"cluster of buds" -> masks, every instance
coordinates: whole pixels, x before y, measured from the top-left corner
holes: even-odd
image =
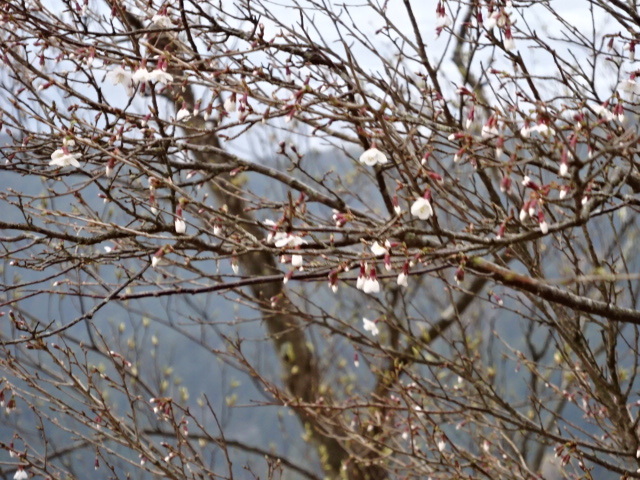
[[[524,204],[520,212],[519,218],[521,222],[525,221],[528,215],[529,217],[534,219],[538,223],[540,230],[543,234],[547,234],[549,229],[548,223],[546,222],[543,209],[542,208],[542,202],[536,198],[532,198]]]
[[[611,110],[610,107],[610,101],[608,100],[603,103],[599,105],[593,107],[594,112],[603,120],[600,121],[608,122],[612,121],[616,119],[621,122],[625,119],[624,108],[622,102],[618,102]]]
[[[290,122],[292,120],[300,105],[303,97],[305,93],[310,91],[309,82],[310,78],[308,75],[302,87],[292,94],[290,99],[291,103],[283,104],[282,110],[287,112],[285,119],[286,122]]]
[[[112,356],[112,358],[120,360],[124,366],[128,367],[126,368],[131,368],[132,364],[122,355],[112,350],[108,353]]]
[[[493,4],[490,4],[490,10],[488,15],[486,21],[483,22],[486,29],[490,31],[495,27],[504,28],[507,24],[508,26],[509,18],[507,13],[504,8],[500,8],[493,10]]]
[[[169,397],[161,397],[159,398],[151,398],[150,403],[154,405],[153,408],[153,412],[157,415],[162,418],[169,418],[171,415],[171,409],[172,399]]]
[[[575,452],[576,449],[575,444],[564,444],[555,447],[555,457],[560,459],[561,466],[566,466],[570,462],[571,454]]]
[[[337,228],[340,228],[350,221],[350,215],[342,213],[337,210],[334,209],[332,218]]]

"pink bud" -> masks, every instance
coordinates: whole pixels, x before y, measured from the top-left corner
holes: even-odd
[[[509,175],[505,175],[502,179],[500,185],[500,191],[508,194],[511,193],[512,181],[512,180]]]

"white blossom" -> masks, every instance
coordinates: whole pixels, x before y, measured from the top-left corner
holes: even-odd
[[[374,336],[380,335],[379,334],[379,330],[375,322],[363,317],[363,326],[364,330],[369,332]]]
[[[388,252],[388,250],[377,242],[374,242],[372,246],[370,247],[372,252],[376,257],[386,255]]]
[[[189,110],[184,106],[176,113],[176,121],[180,121],[184,119],[189,117],[191,114]]]
[[[488,18],[484,21],[484,25],[487,30],[491,30],[497,25],[499,20],[501,20],[502,14],[503,13],[499,10],[495,10],[492,14],[488,16]]]
[[[407,287],[408,287],[408,276],[403,272],[402,272],[398,275],[397,280],[397,282],[398,286]]]
[[[510,37],[506,37],[504,41],[504,47],[506,51],[511,51],[515,50],[516,46],[513,37],[509,36]]]
[[[28,478],[28,474],[27,473],[24,469],[20,467],[15,473],[13,477],[14,480],[25,480]]]
[[[276,232],[274,236],[274,243],[275,247],[279,248],[292,247],[296,247],[307,243],[304,239],[294,234],[280,232]]]
[[[499,130],[494,126],[490,126],[485,124],[482,128],[481,133],[482,138],[487,139],[492,138],[499,135]]]
[[[616,117],[614,113],[612,112],[607,108],[602,105],[597,105],[593,107],[593,108],[596,114],[602,118],[607,121],[611,121],[615,119]]]
[[[527,210],[524,205],[523,207],[520,211],[519,216],[520,222],[524,222],[526,220],[527,216]]]
[[[148,76],[149,80],[155,82],[160,83],[166,85],[173,81],[173,76],[165,71],[161,69],[157,68],[150,72]]]
[[[562,177],[566,176],[568,173],[568,166],[566,162],[562,162],[560,165],[558,174]]]
[[[370,278],[365,278],[364,283],[362,289],[364,293],[379,293],[380,291],[380,285],[377,279],[369,277]]]
[[[294,267],[299,268],[297,267],[302,267],[303,263],[303,256],[299,254],[293,254],[291,258],[291,265]]]
[[[542,233],[546,235],[548,233],[549,229],[549,227],[546,221],[542,221],[539,225],[541,232]]]
[[[78,168],[80,168],[80,164],[77,159],[81,157],[81,155],[77,153],[73,154],[70,153],[64,149],[56,149],[51,155],[51,160],[49,163],[50,166],[56,166],[60,167],[71,166]]]
[[[372,147],[361,154],[359,158],[360,163],[362,163],[368,166],[374,166],[377,164],[387,164],[388,160],[385,154],[376,148]]]
[[[441,29],[445,28],[450,27],[452,26],[453,22],[451,18],[448,14],[445,13],[444,15],[438,15],[436,21],[436,28]]]
[[[126,70],[121,66],[118,66],[106,74],[105,79],[109,81],[114,85],[118,85],[121,84],[126,86],[131,84],[132,78],[131,73]]]
[[[151,80],[151,73],[145,68],[147,67],[139,67],[134,73],[132,77],[132,81],[135,83],[143,83],[147,82]]]
[[[180,234],[184,234],[186,231],[186,225],[185,221],[181,218],[176,216],[175,220],[174,225],[175,223],[175,229],[176,233]]]
[[[555,130],[551,128],[545,123],[541,123],[531,127],[525,125],[520,131],[521,135],[525,138],[529,138],[532,133],[539,133],[540,135],[549,136],[555,134]]]
[[[433,209],[430,201],[426,198],[420,197],[412,204],[411,209],[411,214],[417,217],[422,220],[428,220],[433,214]]]
[[[237,103],[235,98],[236,97],[232,95],[226,99],[223,105],[224,109],[227,113],[231,113],[237,111]]]
[[[640,87],[634,79],[626,79],[621,81],[617,88],[617,90],[623,93],[638,94],[639,92],[639,87]]]

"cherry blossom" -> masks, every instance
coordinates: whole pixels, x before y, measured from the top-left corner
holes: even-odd
[[[380,293],[380,285],[378,279],[377,281],[377,276],[375,267],[372,267],[369,272],[369,276],[365,278],[362,288],[364,293]]]
[[[411,214],[417,217],[421,220],[428,220],[433,214],[433,210],[429,197],[428,199],[426,193],[425,196],[415,200],[411,207]]]
[[[154,254],[151,259],[151,266],[154,268],[159,265],[166,252],[169,247],[162,246]]]
[[[224,110],[228,113],[232,113],[237,111],[237,104],[236,95],[237,94],[233,93],[225,100],[223,106]]]
[[[151,73],[147,70],[146,66],[141,65],[134,73],[132,76],[132,82],[138,84],[147,82],[152,80]]]
[[[369,332],[374,336],[378,336],[379,334],[379,329],[377,326],[375,321],[370,320],[365,317],[363,317],[363,326],[364,330]]]
[[[401,272],[398,276],[397,278],[397,282],[398,286],[407,287],[408,287],[408,275],[410,266],[410,262],[409,261],[405,261]]]
[[[376,257],[381,256],[388,254],[388,252],[387,248],[386,248],[376,241],[372,244],[371,249],[372,252]]]
[[[191,112],[187,109],[185,104],[183,102],[183,105],[181,109],[176,113],[176,121],[181,121],[191,116]]]
[[[132,81],[132,74],[121,66],[118,66],[106,74],[105,79],[112,83],[114,85],[123,85],[127,87],[131,85]]]
[[[19,466],[13,477],[14,480],[25,480],[29,477],[27,473],[22,466]]]
[[[367,274],[366,273],[367,267],[366,263],[361,263],[360,268],[359,274],[356,281],[356,288],[360,290],[362,290],[364,286],[365,282],[367,278]]]
[[[561,200],[565,198],[568,192],[569,188],[565,186],[561,186],[560,189],[558,197]]]
[[[149,81],[151,81],[166,85],[173,81],[173,76],[161,68],[157,68],[148,74]]]
[[[81,156],[79,153],[71,154],[65,145],[61,148],[54,151],[51,155],[51,160],[49,163],[50,166],[56,166],[61,167],[72,166],[80,169],[80,164],[78,160]]]
[[[371,147],[360,155],[359,159],[360,163],[364,164],[368,166],[374,166],[378,164],[385,164],[389,162],[386,155],[375,147]]]
[[[488,17],[484,23],[485,28],[488,30],[492,30],[496,26],[503,27],[506,23],[507,17],[502,10],[498,9],[493,11]]]
[[[562,177],[566,176],[568,173],[568,165],[566,162],[562,162],[560,165],[558,175]]]
[[[114,157],[110,157],[105,168],[105,175],[108,177],[112,177],[114,173],[114,169],[116,160]]]
[[[175,229],[176,233],[180,234],[184,234],[186,231],[186,225],[185,221],[181,218],[176,216],[175,221]]]
[[[481,132],[481,137],[484,139],[489,139],[498,136],[500,133],[497,127],[498,123],[498,119],[496,115],[492,115],[483,126]]]
[[[521,209],[519,213],[519,218],[520,222],[525,222],[525,221],[527,217],[528,210],[528,206],[529,202],[526,202]]]
[[[511,51],[515,50],[516,47],[514,39],[512,35],[511,28],[507,27],[505,30],[504,47],[506,51]]]
[[[436,9],[436,30],[440,31],[445,28],[452,26],[453,22],[450,16],[448,15],[444,6],[441,2],[439,2]]]
[[[538,219],[539,225],[541,232],[542,233],[546,235],[549,231],[549,227],[546,221],[545,220],[544,213],[541,209],[538,212]]]
[[[280,248],[291,247],[295,247],[308,243],[303,239],[295,234],[280,232],[276,232],[273,238],[275,247]]]
[[[615,120],[616,116],[612,111],[608,109],[608,102],[605,102],[605,104],[599,105],[594,106],[593,109],[598,116],[602,118],[606,121],[610,121]]]
[[[295,254],[291,256],[291,265],[302,270],[303,262],[303,256],[299,254]]]

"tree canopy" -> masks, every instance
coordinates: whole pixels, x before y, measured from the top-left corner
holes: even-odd
[[[634,49],[640,38],[640,14],[634,2],[597,0],[568,2],[491,0],[325,2],[313,0],[162,1],[150,0],[0,0],[0,123],[2,170],[0,241],[3,257],[0,337],[1,475],[19,480],[33,476],[61,480],[86,476],[87,466],[110,478],[418,478],[449,479],[640,478],[638,368],[640,335],[638,236],[638,81]]]

